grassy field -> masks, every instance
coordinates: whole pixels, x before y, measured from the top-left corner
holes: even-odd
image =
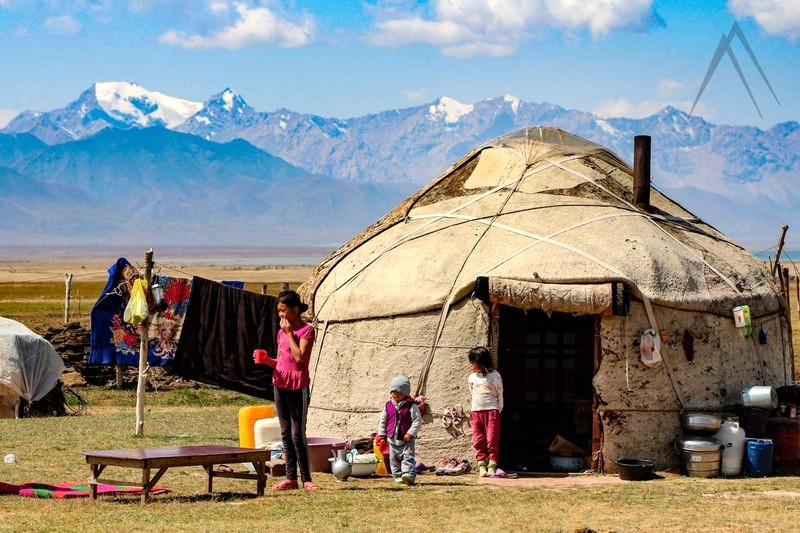
[[[318,492],[297,491],[284,494],[268,490],[264,497],[256,497],[253,481],[217,479],[213,495],[204,493],[204,472],[200,467],[170,469],[159,483],[174,490],[168,494],[155,496],[143,507],[136,496],[102,497],[97,501],[31,499],[14,496],[0,496],[0,531],[91,531],[128,530],[221,531],[292,530],[451,531],[523,530],[528,531],[677,531],[698,530],[721,531],[794,531],[800,516],[800,484],[796,478],[778,477],[763,479],[704,480],[668,475],[663,480],[602,486],[521,487],[477,485],[472,475],[457,477],[420,476],[417,487],[398,487],[387,477],[336,483],[330,474],[317,474],[315,479],[323,489]],[[14,464],[0,463],[0,478],[4,483],[82,481],[89,475],[81,452],[100,449],[199,444],[238,445],[237,412],[240,405],[258,403],[255,399],[220,390],[202,390],[188,396],[184,389],[148,395],[144,437],[135,437],[133,393],[96,388],[84,390],[91,405],[86,415],[55,418],[0,420],[0,454],[15,453],[17,460]],[[136,471],[109,467],[107,475],[120,479],[136,480]]]
[[[450,477],[420,476],[418,487],[398,487],[387,477],[336,483],[330,475],[318,474],[315,478],[323,490],[316,492],[267,493],[257,498],[253,481],[217,479],[213,495],[204,493],[204,472],[200,467],[171,469],[159,483],[174,490],[142,506],[136,496],[104,497],[97,501],[32,499],[0,495],[0,531],[98,531],[121,530],[228,531],[283,530],[334,531],[347,529],[359,531],[514,531],[795,531],[800,520],[800,477],[773,477],[765,479],[695,479],[664,473],[664,480],[596,486],[589,481],[575,486],[542,485],[525,487],[476,484],[473,476]],[[12,452],[18,458],[14,464],[0,463],[0,483],[85,481],[89,472],[81,452],[101,449],[200,444],[238,445],[237,411],[241,406],[260,404],[260,399],[212,388],[183,388],[146,394],[145,437],[135,437],[135,391],[92,387],[78,389],[89,402],[84,415],[57,418],[0,420],[0,457]],[[0,283],[0,315],[19,320],[38,332],[63,323],[64,281],[30,283]],[[89,309],[104,285],[104,281],[73,281],[73,319],[89,328]],[[109,468],[107,475],[117,479],[136,480],[137,471]],[[793,330],[800,331],[799,313],[793,311]],[[795,353],[799,353],[799,335],[795,335]],[[420,457],[429,463],[436,458]]]
[[[40,334],[45,332],[49,326],[57,327],[64,324],[65,282],[61,281],[28,282],[24,283],[0,282],[0,316],[19,321]],[[105,281],[84,281],[74,280],[71,287],[70,321],[77,322],[89,330],[91,308],[100,295],[106,283]],[[282,284],[273,282],[268,285],[268,294],[277,295]],[[247,282],[244,288],[256,292],[260,292],[262,284]],[[300,281],[291,279],[289,286],[294,289],[299,285]]]
[[[22,322],[32,329],[40,333],[49,326],[57,326],[64,323],[65,284],[63,280],[31,283],[0,283],[0,316],[6,317]],[[89,313],[92,306],[99,296],[105,285],[104,281],[73,281],[71,289],[70,320],[79,322],[88,329],[89,325]]]

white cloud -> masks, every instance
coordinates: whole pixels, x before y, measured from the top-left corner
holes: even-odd
[[[664,79],[657,82],[657,91],[660,96],[667,96],[671,95],[682,94],[686,88],[686,84],[682,82],[676,80],[670,79]]]
[[[398,47],[413,44],[423,44],[440,47],[445,55],[464,57],[476,55],[505,56],[513,53],[521,43],[552,28],[570,31],[588,29],[594,37],[619,30],[641,31],[648,29],[659,19],[652,6],[653,0],[434,0],[429,9],[418,8],[416,12],[403,11],[394,5],[387,6],[382,17],[379,8],[373,10],[379,20],[374,24],[377,32],[371,40],[378,46]]]
[[[729,0],[728,7],[733,14],[738,17],[751,17],[769,34],[783,36],[795,42],[800,40],[800,7],[797,0]]]
[[[512,44],[506,44],[486,42],[479,42],[478,41],[458,45],[443,47],[441,51],[443,55],[452,57],[463,58],[472,57],[476,55],[484,55],[492,57],[503,57],[511,54],[516,50],[516,45]]]
[[[430,21],[417,17],[411,18],[390,20],[376,24],[382,32],[376,36],[375,43],[381,46],[401,46],[422,42],[436,46],[452,45],[464,41],[472,35],[467,28],[452,21]]]
[[[62,35],[72,35],[78,33],[83,28],[82,24],[69,15],[53,17],[45,18],[44,25],[51,33]]]
[[[637,118],[642,118],[650,116],[669,106],[676,108],[688,113],[691,108],[692,101],[686,100],[677,101],[663,100],[656,101],[652,100],[634,102],[625,98],[613,99],[604,102],[592,110],[593,113],[605,118],[614,117]],[[714,109],[699,102],[694,111],[693,116],[701,116],[707,120],[712,119],[715,113]]]
[[[408,101],[412,103],[420,103],[425,101],[426,95],[426,91],[422,89],[408,89],[404,91],[403,90],[403,94]]]
[[[4,127],[20,112],[13,109],[4,108],[0,108],[0,128]]]
[[[603,117],[613,117],[642,118],[653,114],[664,108],[668,104],[653,101],[633,102],[625,98],[607,100],[595,108],[592,112]]]
[[[296,23],[280,16],[274,11],[266,7],[253,7],[243,2],[231,2],[215,1],[208,4],[210,12],[227,20],[231,18],[228,7],[233,8],[233,21],[218,31],[206,35],[200,34],[189,34],[181,30],[171,29],[159,37],[160,41],[166,44],[186,48],[221,48],[236,49],[264,44],[276,44],[283,47],[295,47],[311,43],[315,28],[314,19],[310,16],[304,16]]]

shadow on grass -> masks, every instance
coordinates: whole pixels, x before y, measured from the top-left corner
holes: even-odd
[[[172,493],[149,496],[147,501],[147,505],[160,504],[158,503],[168,504],[181,503],[224,502],[255,500],[263,497],[250,493],[228,492],[219,492],[217,493],[208,493],[188,495],[176,495]],[[134,504],[139,505],[141,500],[139,494],[132,494],[103,498],[99,495],[98,500],[106,500],[113,503],[127,505]]]
[[[414,486],[409,486],[402,484],[397,484],[393,483],[384,485],[360,486],[341,486],[337,485],[333,490],[354,491],[369,491],[373,490],[392,491],[412,490],[416,488],[457,487],[467,487],[478,486],[474,483],[456,482],[424,482],[417,482]]]

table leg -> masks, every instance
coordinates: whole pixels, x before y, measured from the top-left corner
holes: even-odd
[[[204,465],[204,468],[207,474],[206,481],[206,492],[211,494],[213,487],[213,481],[214,465]]]
[[[90,477],[88,481],[90,490],[90,499],[97,500],[97,478],[100,474],[99,469],[100,465],[90,464]]]
[[[142,471],[142,482],[141,503],[145,504],[147,500],[150,486],[150,477],[151,469],[148,467],[144,467]]]
[[[266,464],[262,461],[254,461],[253,464],[255,468],[258,478],[257,483],[257,496],[263,496],[266,485],[267,478],[266,473]]]

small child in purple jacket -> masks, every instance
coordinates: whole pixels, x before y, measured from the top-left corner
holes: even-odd
[[[377,434],[383,437],[389,442],[391,472],[396,483],[414,484],[416,475],[415,466],[415,441],[422,423],[422,418],[418,406],[410,396],[411,387],[409,379],[404,376],[397,376],[391,380],[391,399],[387,401],[381,415]]]

